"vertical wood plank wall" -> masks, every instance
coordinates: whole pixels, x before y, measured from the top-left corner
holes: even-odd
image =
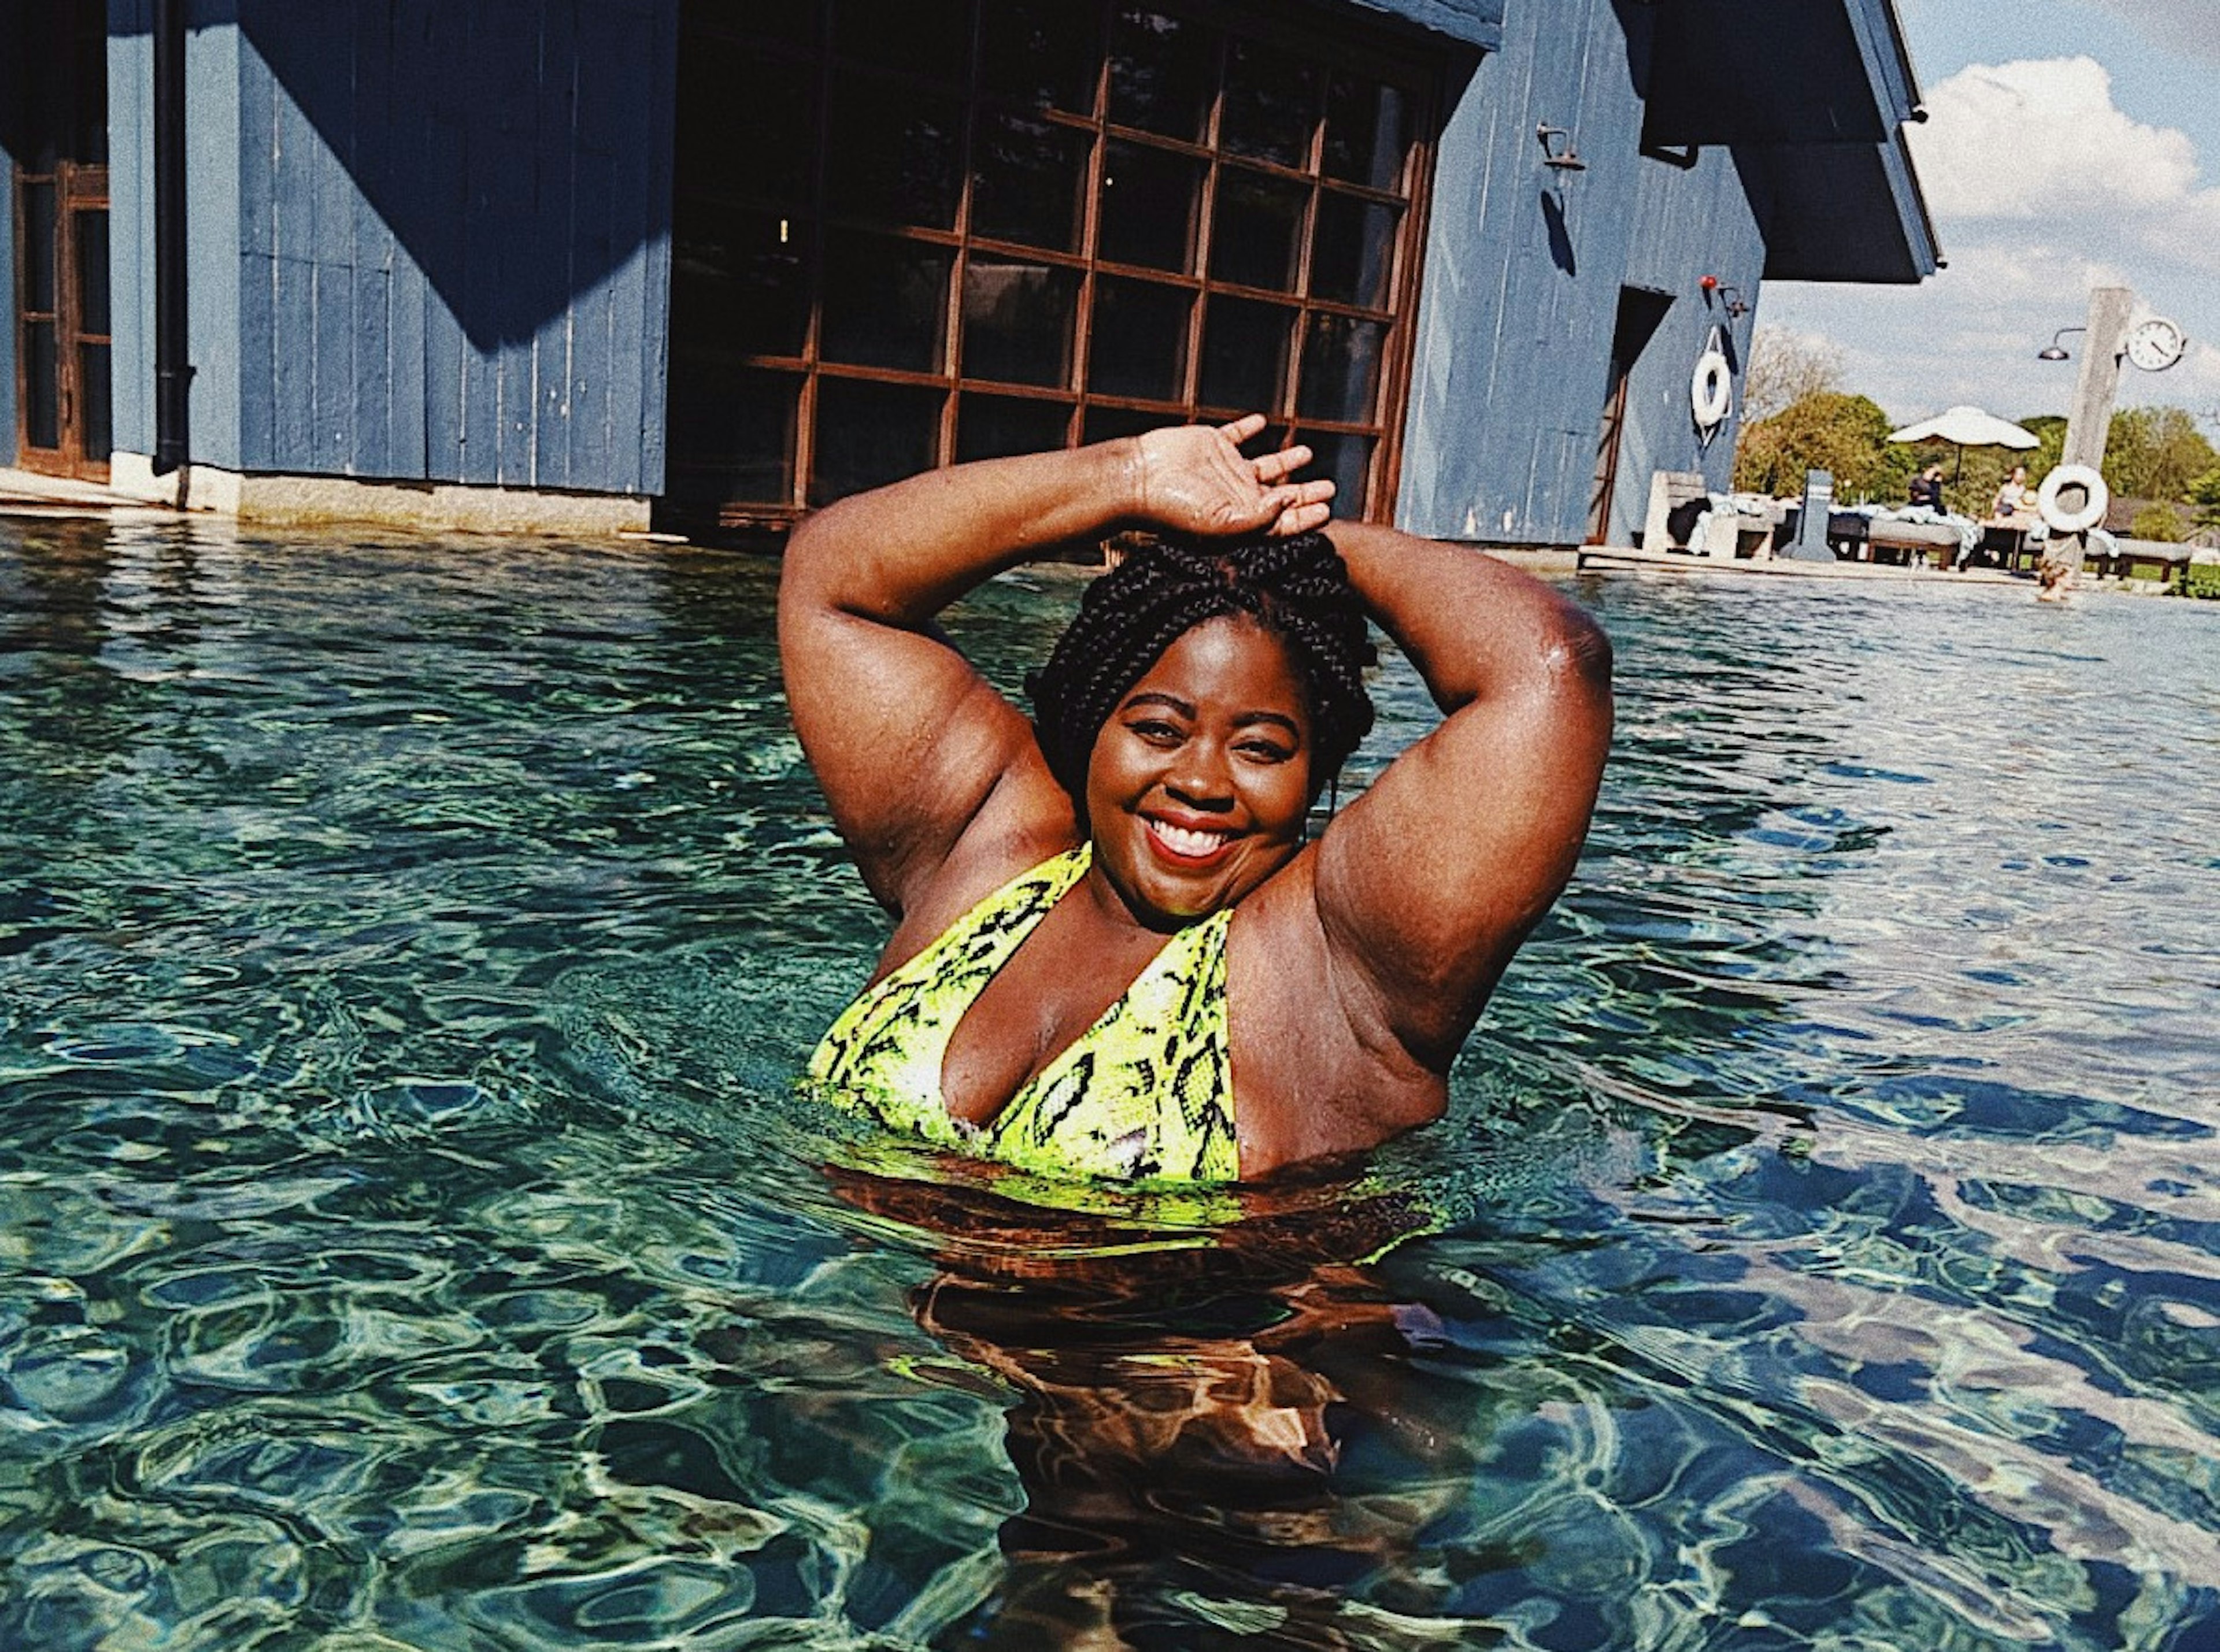
[[[1653,469],[1701,470],[1716,488],[1729,481],[1737,424],[1732,421],[1703,445],[1689,413],[1688,383],[1713,321],[1726,329],[1737,369],[1747,351],[1751,315],[1731,321],[1696,286],[1710,272],[1755,304],[1765,245],[1731,153],[1706,149],[1691,167],[1640,154],[1643,12],[1607,0],[1509,7],[1502,50],[1487,54],[1456,101],[1439,149],[1398,520],[1412,532],[1492,542],[1571,545],[1584,538],[1620,287],[1645,287],[1670,296],[1672,305],[1631,377],[1612,535],[1622,544],[1638,528]],[[1568,129],[1587,169],[1562,172],[1545,166],[1536,128],[1543,122]]]
[[[209,0],[195,6],[189,73],[194,458],[235,470],[642,494],[661,489],[676,0]],[[144,28],[111,34],[112,111],[120,128],[147,119]],[[151,364],[117,358],[118,446],[151,452]],[[151,269],[152,222],[115,236],[145,354],[152,348]],[[119,167],[118,194],[142,195],[151,163]],[[151,11],[150,0],[117,0],[118,9]]]
[[[14,236],[14,166],[12,120],[0,120],[0,466],[16,462],[17,423],[16,350],[18,323]],[[0,0],[0,111],[21,109],[19,54],[14,44],[22,38],[21,8],[28,0]]]

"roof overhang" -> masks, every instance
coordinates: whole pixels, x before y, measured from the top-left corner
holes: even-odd
[[[1394,16],[1433,33],[1489,52],[1501,47],[1506,0],[1350,0],[1361,9]]]
[[[1904,140],[1904,123],[1922,118],[1918,85],[1891,0],[1673,0],[1657,6],[1646,96],[1644,143],[1664,147],[1727,144],[1767,174],[1761,217],[1768,247],[1767,278],[1916,283],[1940,266],[1938,245]]]

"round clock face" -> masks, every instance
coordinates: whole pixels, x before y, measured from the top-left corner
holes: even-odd
[[[2187,340],[2179,326],[2161,317],[2144,321],[2130,333],[2126,352],[2130,361],[2140,369],[2155,371],[2168,369],[2181,358]]]

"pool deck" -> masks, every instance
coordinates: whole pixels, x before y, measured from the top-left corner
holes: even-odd
[[[0,518],[70,519],[101,519],[122,521],[164,521],[181,519],[184,513],[115,492],[101,484],[0,466]]]
[[[1943,583],[1954,585],[1984,584],[2029,584],[2029,577],[1990,568],[1972,568],[1958,570],[1936,569],[1922,563],[1902,565],[1849,562],[1823,563],[1778,558],[1713,558],[1682,552],[1659,552],[1600,545],[1581,548],[1577,556],[1579,571],[1659,572],[1686,576],[1745,576],[1841,580]]]

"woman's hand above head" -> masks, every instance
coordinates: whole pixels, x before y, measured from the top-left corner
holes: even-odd
[[[1227,425],[1168,427],[1147,432],[1137,439],[1137,514],[1153,526],[1204,537],[1261,533],[1285,537],[1323,527],[1329,518],[1334,483],[1329,480],[1293,481],[1293,474],[1311,462],[1312,450],[1300,444],[1251,460],[1241,452],[1239,445],[1262,432],[1267,421],[1263,415],[1250,415]]]

